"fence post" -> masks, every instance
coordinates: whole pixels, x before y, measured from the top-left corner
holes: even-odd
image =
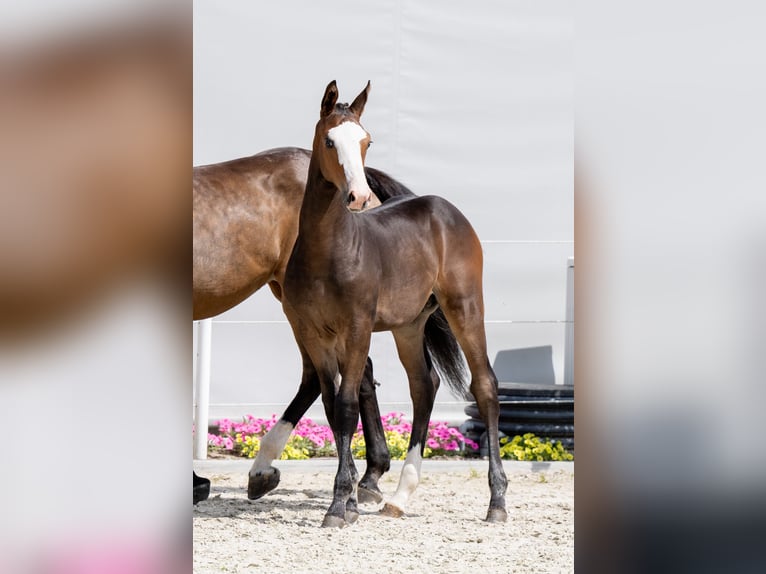
[[[567,291],[566,300],[566,316],[564,362],[564,384],[573,386],[574,382],[573,372],[574,374],[574,257],[569,257],[567,265],[567,283],[566,287]]]
[[[212,319],[204,319],[197,322],[197,347],[195,389],[194,422],[195,427],[193,455],[195,459],[207,459],[207,445],[209,402],[211,371]]]

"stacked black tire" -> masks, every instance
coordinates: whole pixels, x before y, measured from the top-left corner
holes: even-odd
[[[539,438],[560,441],[568,451],[574,452],[574,385],[556,385],[513,383],[499,383],[498,390],[500,406],[499,429],[501,438],[505,436],[510,438],[527,433],[533,433]],[[486,428],[480,417],[476,402],[465,407],[465,412],[470,418],[460,428],[462,434],[480,445],[480,456],[487,456]]]

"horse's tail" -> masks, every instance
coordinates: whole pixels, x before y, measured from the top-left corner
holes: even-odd
[[[389,199],[396,197],[409,196],[414,196],[414,193],[401,183],[379,170],[369,167],[365,167],[366,178],[369,186],[382,203]]]
[[[437,308],[430,316],[425,324],[424,351],[429,368],[433,365],[442,380],[446,382],[450,390],[456,397],[467,400],[474,400],[469,392],[466,367],[461,350],[441,308]]]

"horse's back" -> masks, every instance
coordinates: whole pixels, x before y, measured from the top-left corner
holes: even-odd
[[[212,164],[197,166],[193,167],[193,187],[195,198],[199,195],[206,195],[214,192],[219,196],[227,193],[249,191],[239,188],[243,185],[252,188],[253,182],[261,178],[269,178],[275,175],[290,176],[302,183],[304,188],[311,154],[308,150],[292,147],[283,147],[271,149],[249,156]]]
[[[469,221],[457,207],[446,199],[437,195],[414,196],[406,195],[392,198],[386,203],[361,216],[374,218],[377,233],[391,234],[396,232],[413,233],[421,233],[425,226],[460,235],[462,239],[476,234]]]
[[[477,270],[480,276],[483,259],[481,243],[471,224],[461,211],[449,201],[439,196],[431,195],[395,198],[366,214],[361,214],[360,218],[369,217],[367,224],[368,241],[378,253],[384,269],[383,275],[398,274],[406,268],[412,273],[424,273],[434,278],[452,276],[467,266]]]

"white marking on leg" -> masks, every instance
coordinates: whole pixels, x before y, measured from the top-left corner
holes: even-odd
[[[294,428],[292,424],[283,420],[279,420],[262,439],[259,451],[249,472],[251,476],[270,467],[273,460],[280,456]]]
[[[408,453],[400,476],[400,480],[396,491],[393,496],[389,499],[388,503],[404,511],[407,502],[414,492],[419,482],[421,469],[422,457],[420,453],[421,449],[420,444],[416,444]]]

